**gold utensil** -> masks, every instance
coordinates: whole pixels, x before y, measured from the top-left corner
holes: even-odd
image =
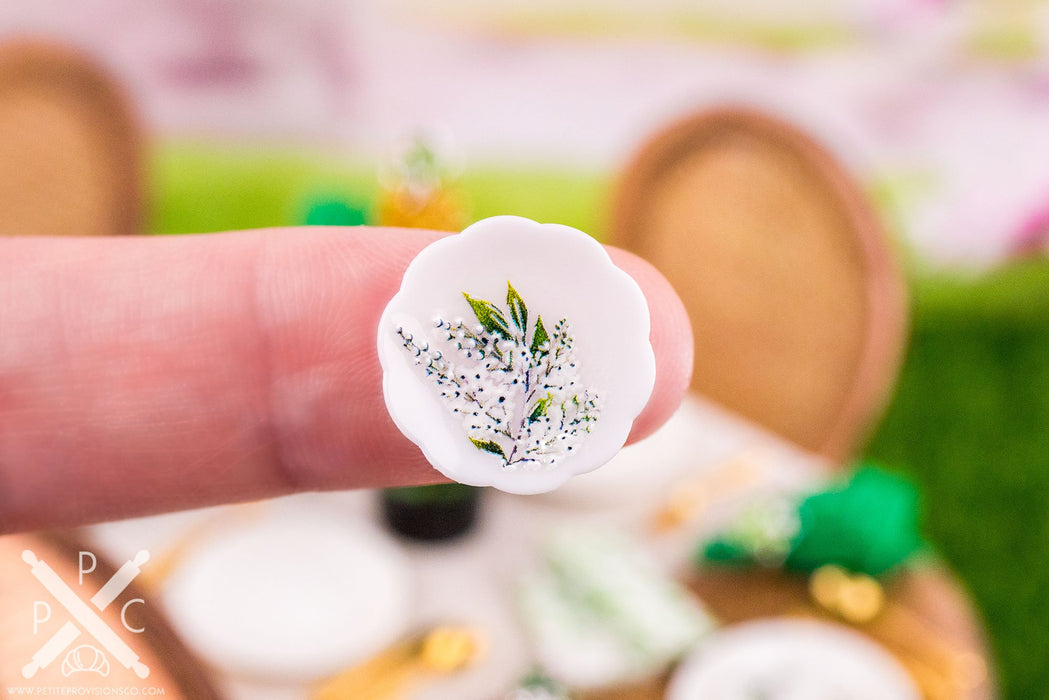
[[[756,481],[759,475],[758,464],[768,457],[764,452],[755,447],[743,451],[726,460],[703,474],[686,478],[675,484],[662,504],[653,515],[651,526],[656,533],[666,533],[684,526],[693,521],[714,502],[741,490]]]
[[[390,700],[403,696],[413,681],[417,682],[421,676],[440,676],[455,673],[479,661],[485,655],[486,647],[483,633],[476,628],[464,626],[440,626],[391,646],[365,662],[342,673],[329,680],[314,693],[313,700]]]

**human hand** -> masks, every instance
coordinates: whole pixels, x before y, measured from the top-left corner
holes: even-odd
[[[441,481],[417,448],[396,429],[384,406],[374,333],[383,309],[398,288],[405,267],[423,247],[445,233],[361,227],[284,229],[173,237],[49,238],[0,238],[0,532],[78,524],[279,495],[297,491],[400,486]],[[670,286],[655,269],[630,253],[609,248],[613,261],[637,281],[648,300],[657,371],[653,395],[631,429],[631,443],[653,432],[678,407],[692,372],[692,338],[686,311]]]

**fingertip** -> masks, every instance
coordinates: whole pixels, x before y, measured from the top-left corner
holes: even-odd
[[[635,420],[627,444],[641,440],[653,433],[677,410],[691,381],[694,348],[691,324],[683,302],[665,277],[651,264],[630,252],[608,246],[608,251],[614,263],[628,273],[638,283],[648,302],[651,322],[650,339],[656,359],[656,376],[653,391],[645,408]]]

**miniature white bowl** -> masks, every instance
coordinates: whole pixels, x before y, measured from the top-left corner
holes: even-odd
[[[591,237],[569,226],[537,223],[521,217],[499,216],[481,221],[422,250],[407,268],[399,291],[384,310],[378,329],[378,355],[384,371],[383,388],[388,410],[399,429],[421,449],[431,464],[449,479],[465,484],[494,487],[517,495],[552,491],[574,475],[592,471],[611,459],[622,447],[633,423],[648,401],[655,381],[655,361],[649,337],[650,323],[647,301],[634,279],[613,264],[604,248]]]

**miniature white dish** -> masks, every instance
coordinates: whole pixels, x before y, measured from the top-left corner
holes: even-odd
[[[882,647],[856,631],[840,625],[801,619],[771,618],[733,625],[710,636],[700,643],[674,674],[666,696],[667,700],[703,700],[710,698],[737,700],[760,697],[772,700],[809,700],[813,698],[834,698],[840,700],[919,700],[921,694],[902,666]]]
[[[260,522],[255,520],[217,532],[184,559],[165,586],[164,603],[178,632],[201,658],[241,679],[283,682],[313,682],[332,675],[383,649],[409,630],[415,597],[413,573],[406,559],[389,538],[365,522],[333,510],[313,507],[309,498],[304,507],[300,500],[280,504]]]
[[[575,475],[588,472],[609,461],[622,448],[633,422],[649,400],[655,377],[655,360],[649,338],[650,324],[647,302],[635,280],[613,264],[604,248],[589,236],[568,226],[538,223],[521,217],[503,216],[486,219],[424,248],[406,269],[401,286],[382,314],[377,340],[386,404],[397,427],[422,450],[432,466],[459,483],[493,487],[515,494],[533,494],[553,490]]]

